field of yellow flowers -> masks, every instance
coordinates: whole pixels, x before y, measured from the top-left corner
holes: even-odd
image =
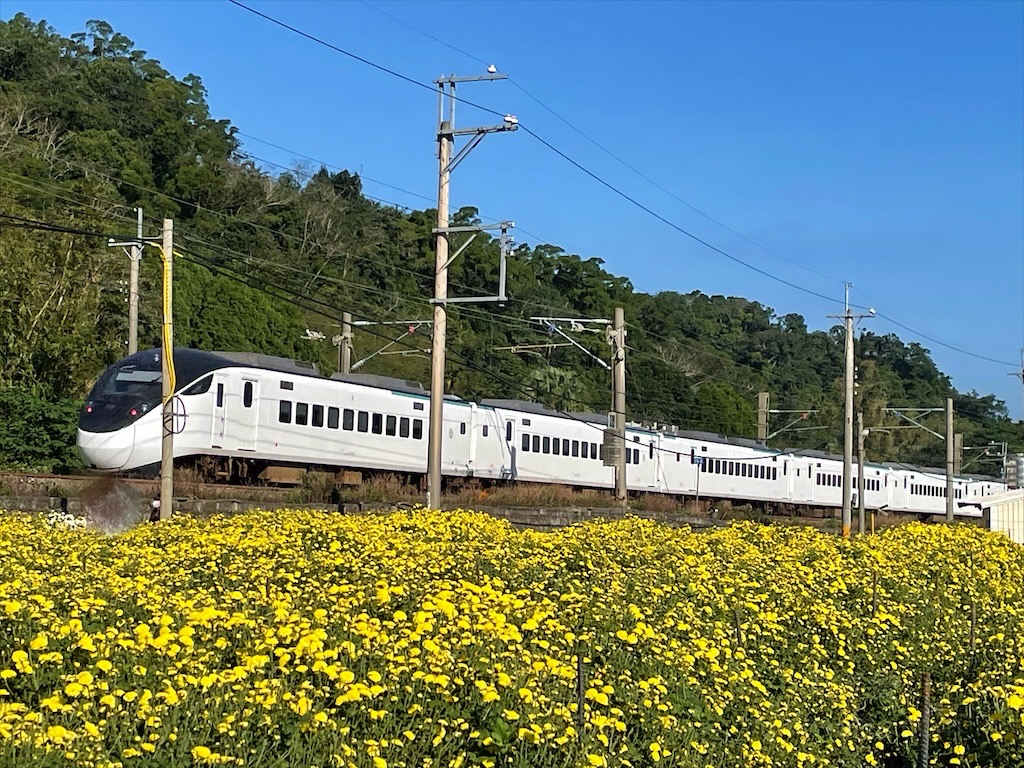
[[[414,511],[374,516],[341,516],[326,512],[254,513],[208,520],[181,518],[114,536],[55,527],[21,513],[0,513],[0,766],[354,766],[370,768],[481,766],[667,766],[692,767],[916,765],[919,732],[927,734],[932,765],[1024,766],[1024,548],[977,528],[909,525],[848,542],[806,529],[741,524],[706,534],[633,519],[582,524],[552,533],[523,532],[479,513]],[[922,679],[928,674],[932,706],[921,712]]]

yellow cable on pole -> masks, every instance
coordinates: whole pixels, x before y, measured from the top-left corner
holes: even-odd
[[[172,329],[171,321],[172,313],[172,295],[171,291],[172,261],[174,253],[168,254],[161,247],[163,269],[162,292],[162,348],[168,367],[169,388],[162,402],[166,403],[174,394],[176,383],[176,376],[173,357],[173,345],[171,333]]]

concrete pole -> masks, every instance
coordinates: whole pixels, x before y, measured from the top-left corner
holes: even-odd
[[[767,444],[768,428],[769,392],[759,392],[757,399],[757,440],[762,446]]]
[[[845,404],[844,427],[844,460],[842,510],[842,534],[844,538],[850,538],[852,522],[852,479],[854,372],[853,326],[853,317],[847,302],[847,308],[844,316],[845,324]]]
[[[137,233],[138,243],[131,245],[130,259],[129,306],[129,328],[128,351],[129,356],[138,352],[138,287],[140,266],[143,244],[143,210],[140,206],[137,210]]]
[[[626,508],[628,501],[626,466],[626,451],[628,447],[626,441],[625,344],[624,309],[617,306],[614,311],[613,329],[615,345],[613,363],[613,411],[615,415],[615,436],[620,445],[615,471],[615,498],[618,503]]]
[[[352,319],[351,313],[343,311],[342,318],[341,343],[339,347],[339,371],[346,374],[350,372],[351,365],[352,345],[352,329],[351,325]]]
[[[864,446],[865,436],[865,431],[863,425],[863,413],[858,410],[856,421],[856,426],[858,450],[858,531],[860,535],[864,535],[866,531],[865,492],[865,450]]]
[[[164,267],[164,275],[162,313],[162,374],[163,430],[161,448],[160,497],[160,520],[166,520],[171,517],[173,501],[173,393],[171,378],[171,370],[173,363],[173,317],[172,313],[173,259],[173,220],[164,218],[162,237],[162,256]]]
[[[950,396],[946,398],[946,428],[945,432],[946,452],[946,522],[950,524],[954,522],[955,503],[954,482],[954,461],[955,451],[953,425],[953,400]]]
[[[427,469],[427,508],[438,509],[441,505],[441,473],[446,334],[446,308],[444,303],[447,298],[449,241],[447,232],[439,232],[436,241],[434,301],[432,336],[431,377]],[[443,83],[440,87],[438,104],[439,122],[438,140],[439,174],[437,216],[437,228],[443,230],[449,226],[449,194],[450,172],[449,166],[454,138],[452,133],[454,116],[454,98],[450,101],[448,121],[444,119],[444,88]]]

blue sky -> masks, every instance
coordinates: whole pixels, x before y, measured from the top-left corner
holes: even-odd
[[[853,281],[852,302],[876,308],[919,334],[875,317],[865,327],[923,343],[959,389],[998,394],[1016,418],[1024,418],[1020,380],[1010,377],[1011,367],[978,360],[919,335],[1018,366],[1024,339],[1024,2],[809,3],[741,2],[288,2],[251,0],[247,5],[427,84],[442,73],[479,74],[490,61],[515,81],[466,85],[461,95],[519,119],[584,165],[668,219],[743,260],[800,287],[835,298],[834,304],[760,275],[709,250],[641,211],[557,157],[524,132],[489,136],[452,177],[452,204],[476,205],[488,219],[514,219],[522,241],[558,243],[568,251],[602,258],[611,272],[628,276],[639,291],[695,290],[755,299],[781,314],[800,312],[812,328],[829,327],[827,315],[841,311],[843,280]],[[435,96],[318,45],[225,2],[70,2],[3,0],[4,19],[21,10],[67,34],[84,30],[87,19],[105,19],[180,78],[192,71],[203,78],[214,117],[230,119],[243,133],[289,148],[286,153],[244,136],[245,149],[270,162],[291,165],[297,152],[364,174],[366,193],[402,205],[425,208],[429,201],[370,181],[379,180],[431,199],[436,191]],[[527,92],[681,199],[743,235],[739,237],[636,175],[567,126]],[[493,117],[460,105],[457,123],[494,123]],[[447,41],[460,53],[408,25]]]

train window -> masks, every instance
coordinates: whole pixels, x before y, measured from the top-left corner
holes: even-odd
[[[423,430],[423,421],[420,419],[414,419],[412,426],[413,427],[412,432],[413,439],[418,440],[422,438]]]
[[[317,427],[322,427],[324,423],[324,407],[321,405],[313,405],[312,410],[312,426]]]
[[[589,457],[589,444],[585,441],[581,443],[581,457],[585,459]]]
[[[627,449],[625,452],[625,462],[626,464],[630,464],[632,463],[631,458],[631,450]]]
[[[343,414],[342,428],[347,431],[352,431],[354,428],[354,419],[355,415],[353,409],[344,409]]]
[[[395,436],[397,432],[397,417],[393,415],[388,415],[386,418],[385,434],[391,436]]]
[[[571,457],[579,457],[579,441],[574,439],[571,443]]]
[[[551,453],[550,444],[551,440],[549,436],[544,436],[542,444],[542,451],[545,455]]]
[[[531,426],[531,420],[527,418],[523,418],[522,421],[522,425],[525,426]]]
[[[540,452],[540,435],[532,435],[532,451],[536,453]]]
[[[372,413],[372,421],[371,432],[374,434],[383,434],[383,415],[379,413]]]
[[[776,481],[777,477],[777,468],[773,467],[772,470],[772,475],[771,479]],[[799,471],[798,469],[798,473],[799,475]]]
[[[530,449],[530,436],[524,433],[521,437],[522,446],[522,450],[528,452]]]
[[[597,444],[592,442],[590,445],[591,447],[590,455],[592,459],[598,459],[598,448]]]
[[[369,413],[365,411],[359,411],[357,419],[357,432],[365,433],[369,431]]]
[[[465,435],[467,430],[466,425],[465,423],[460,423],[460,433],[461,435]]]
[[[279,385],[281,390],[293,390],[294,385],[293,382],[281,380]]]
[[[505,436],[506,441],[511,442],[513,435],[513,421],[507,421],[506,424],[506,438]]]
[[[654,452],[655,448],[653,442],[649,443],[649,458],[653,459],[654,457]]]
[[[640,442],[640,437],[638,436],[634,436],[633,438],[633,442],[638,443]]]
[[[603,454],[603,444],[602,444],[598,446],[599,455],[598,458],[603,461],[604,457]]]
[[[204,394],[209,391],[212,383],[212,375],[208,375],[193,384],[182,392],[182,395],[193,395]]]
[[[420,402],[414,402],[413,405],[413,409],[416,410],[420,410],[420,411],[424,410],[424,403]]]
[[[570,443],[569,439],[562,439],[562,456],[570,456]]]
[[[216,393],[216,407],[223,407],[224,403],[224,383],[218,383]]]
[[[339,420],[340,412],[338,408],[334,407],[329,407],[328,412],[328,429],[339,429]]]
[[[253,383],[249,381],[244,382],[243,395],[243,407],[251,407],[253,399]]]
[[[291,423],[292,407],[291,401],[281,400],[279,404],[279,423]]]
[[[634,448],[633,453],[633,463],[635,464],[639,464],[640,462],[640,457],[639,450]]]
[[[308,422],[308,413],[309,407],[307,403],[300,403],[295,404],[295,424],[306,425]]]
[[[552,453],[555,455],[560,455],[561,451],[560,452],[561,444],[561,439],[555,438],[552,442]]]
[[[787,473],[788,469],[788,462],[783,461],[783,473],[784,477]],[[798,471],[798,475],[799,477],[799,473]]]
[[[399,422],[399,436],[403,438],[408,438],[410,434],[410,419],[407,417],[402,417]]]
[[[488,434],[488,425],[484,424],[482,428],[482,436],[487,438]]]

